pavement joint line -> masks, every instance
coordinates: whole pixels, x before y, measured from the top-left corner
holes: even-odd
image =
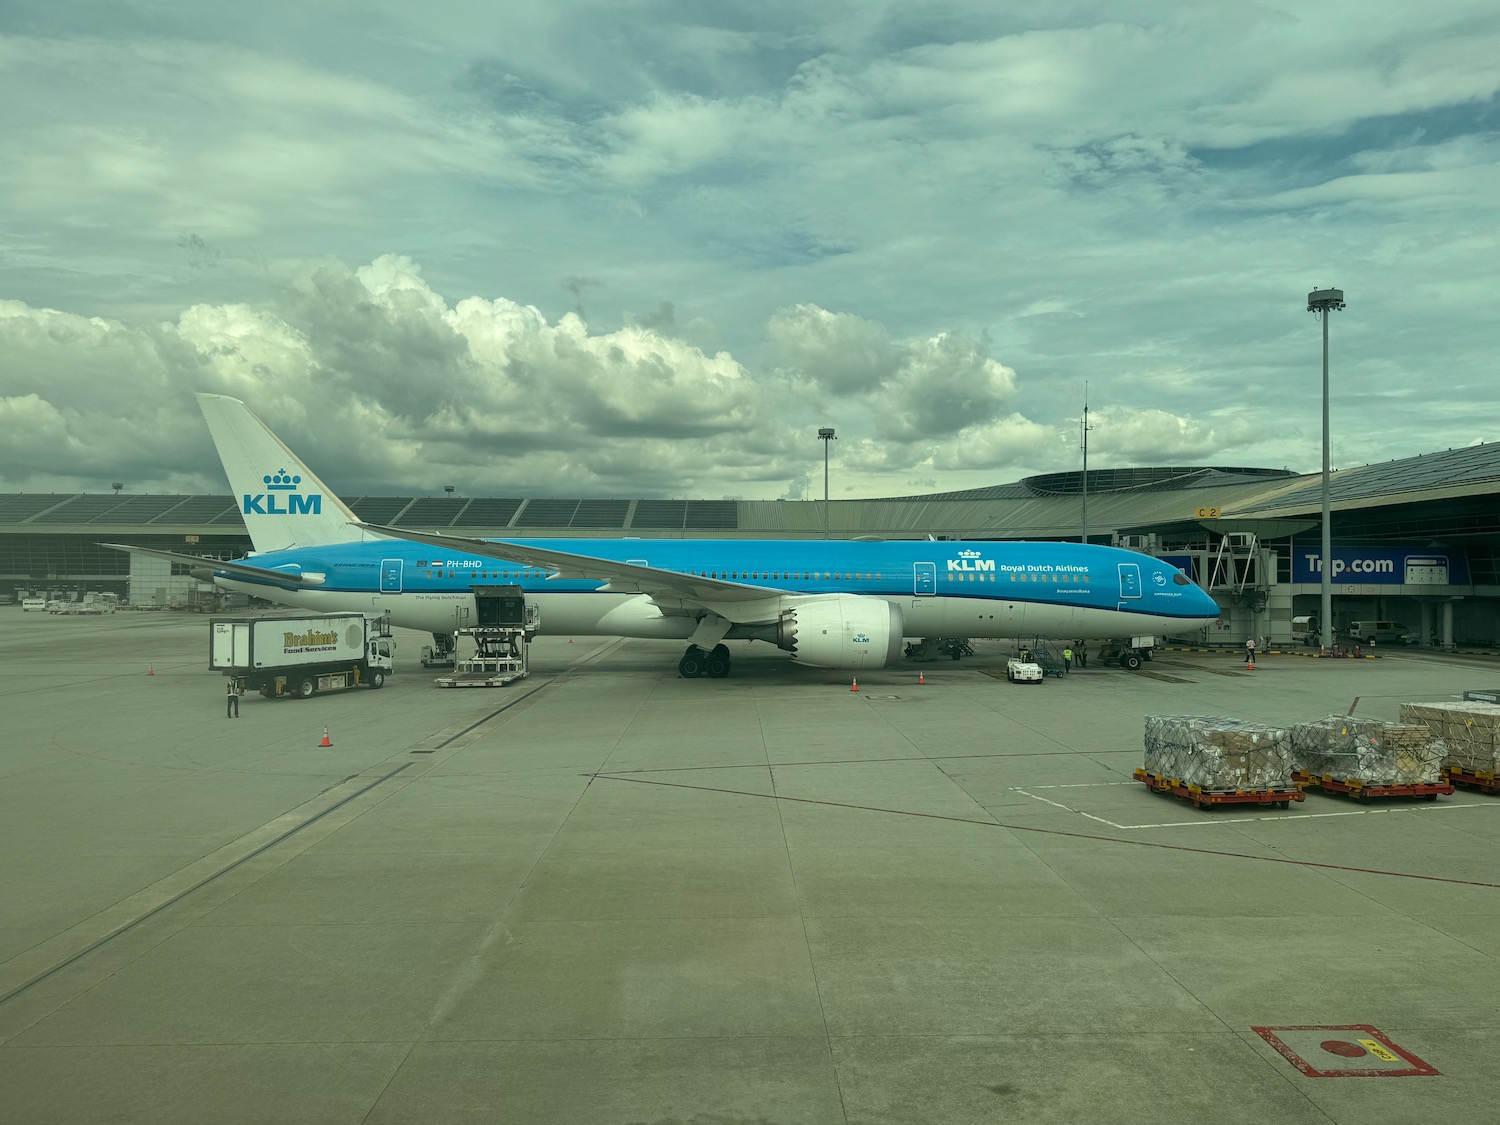
[[[1280,864],[1323,870],[1331,870],[1500,890],[1500,883],[1328,863],[1319,861],[1267,856],[1137,839],[1129,839],[1065,830],[932,813],[809,798],[802,798],[600,773],[585,774],[595,780],[608,780],[710,793],[714,793],[905,816],[1023,832],[1156,849]]]
[[[511,708],[548,686],[555,681],[547,680],[537,684],[524,693],[513,698],[495,710],[460,730],[438,744],[434,749],[444,749],[460,738],[492,720]]]
[[[707,765],[684,765],[601,771],[616,775],[702,771],[754,768],[785,768],[842,765],[876,765],[911,762],[926,763],[972,760],[1000,760],[1042,757],[1077,757],[1073,751],[1036,751],[1021,753],[1013,753],[913,756],[843,759],[818,759],[799,761],[718,763]],[[1134,753],[1130,750],[1101,751],[1098,753]],[[1133,781],[1096,784],[1137,784]],[[581,776],[595,776],[586,772]]]
[[[411,767],[414,763],[406,762],[279,834],[240,857],[220,867],[133,917],[115,926],[83,948],[56,962],[0,995],[1,1006],[44,981],[218,879],[242,866]],[[148,887],[100,913],[106,914],[137,898],[150,895],[152,887]],[[182,876],[181,870],[160,880],[154,887]],[[230,843],[218,851],[234,846]],[[184,869],[194,867],[200,860]]]
[[[562,674],[543,679],[534,686],[477,720],[448,737],[430,749],[439,750],[448,748],[454,742],[496,718],[503,713],[545,688],[564,681],[580,668],[595,662],[624,643],[624,639],[620,638],[576,659]],[[442,734],[441,730],[430,738],[435,738]]]

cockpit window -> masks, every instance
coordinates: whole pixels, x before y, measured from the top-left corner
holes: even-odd
[[[1173,580],[1176,585],[1188,585],[1192,582],[1181,570],[1174,571]]]

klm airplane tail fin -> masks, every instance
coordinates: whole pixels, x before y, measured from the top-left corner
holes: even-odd
[[[360,541],[374,537],[355,525],[356,515],[241,401],[225,396],[199,393],[197,398],[230,483],[231,489],[257,553],[301,547]]]

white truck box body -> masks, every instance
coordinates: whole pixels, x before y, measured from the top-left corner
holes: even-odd
[[[212,621],[210,668],[223,671],[248,670],[264,668],[291,668],[328,664],[355,664],[364,657],[367,632],[366,618],[360,614],[227,619],[221,618]]]

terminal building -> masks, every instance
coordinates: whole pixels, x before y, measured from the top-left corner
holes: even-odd
[[[364,521],[474,537],[942,538],[972,540],[1087,540],[1129,548],[1172,560],[1215,597],[1224,614],[1216,625],[1183,641],[1242,644],[1249,636],[1280,645],[1300,640],[1294,619],[1318,614],[1321,586],[1322,475],[1243,467],[1155,467],[1044,474],[1003,485],[923,495],[832,502],[347,495],[344,502]],[[1335,471],[1331,478],[1334,625],[1341,632],[1354,621],[1398,621],[1424,645],[1491,645],[1500,640],[1500,442]],[[24,591],[71,599],[86,591],[108,591],[137,606],[211,606],[214,593],[176,566],[107,549],[103,542],[123,542],[224,559],[241,557],[251,549],[235,498],[228,495],[0,494],[0,596]]]

